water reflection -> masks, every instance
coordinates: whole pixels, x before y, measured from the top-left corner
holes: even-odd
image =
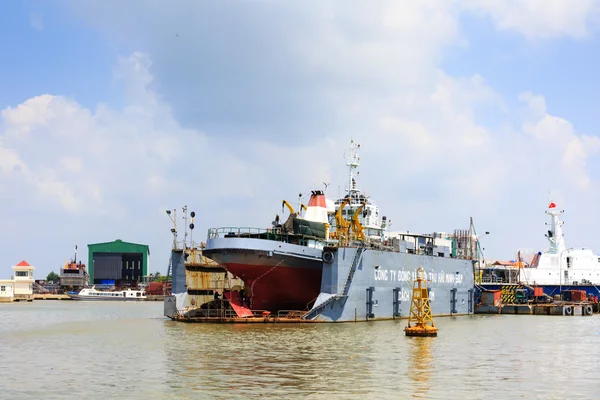
[[[434,365],[434,360],[432,354],[432,342],[436,338],[422,337],[411,337],[406,339],[410,341],[408,376],[410,381],[409,385],[413,387],[413,397],[420,398],[425,398],[430,388],[430,380]]]
[[[24,307],[0,306],[0,330],[2,399],[49,398],[102,398],[118,392],[135,399],[194,398],[361,399],[425,398],[430,399],[464,398],[477,399],[525,397],[532,398],[597,398],[600,391],[597,375],[597,349],[600,345],[599,317],[502,316],[437,319],[435,324],[441,331],[437,338],[406,337],[403,331],[407,321],[314,325],[217,325],[177,323],[156,316],[162,312],[162,304],[113,305],[39,302]]]
[[[389,362],[378,357],[376,350],[379,341],[365,340],[364,336],[356,334],[356,325],[334,325],[220,325],[167,323],[165,353],[170,371],[167,385],[185,393],[201,390],[205,393],[212,393],[216,396],[231,392],[232,387],[242,398],[255,396],[279,398],[292,395],[305,396],[318,396],[324,393],[367,395],[373,379],[372,371],[381,366],[389,374]],[[183,381],[188,382],[188,388],[180,386]]]

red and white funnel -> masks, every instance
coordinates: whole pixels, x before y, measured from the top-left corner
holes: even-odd
[[[326,199],[323,191],[317,190],[312,191],[311,195],[306,211],[304,215],[304,219],[309,221],[325,223],[328,223]]]

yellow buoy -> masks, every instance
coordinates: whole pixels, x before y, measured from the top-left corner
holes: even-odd
[[[411,307],[409,316],[408,325],[405,329],[406,336],[410,336],[433,337],[437,336],[437,329],[434,324],[432,317],[430,304],[428,294],[428,289],[425,283],[425,273],[423,268],[417,268],[417,278],[414,284],[412,294]]]

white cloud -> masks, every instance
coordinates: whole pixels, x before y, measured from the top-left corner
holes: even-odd
[[[273,204],[279,204],[284,193],[295,193],[315,187],[311,183],[323,179],[323,172],[304,167],[326,165],[319,148],[328,140],[316,140],[299,149],[292,146],[282,146],[247,138],[212,138],[199,131],[184,128],[173,118],[169,105],[160,99],[149,87],[152,81],[148,68],[150,64],[148,56],[134,52],[130,57],[119,60],[115,75],[130,101],[120,110],[100,104],[95,110],[84,108],[74,100],[52,95],[41,95],[2,110],[0,122],[0,184],[4,206],[2,219],[8,226],[12,219],[27,216],[39,209],[50,221],[46,227],[59,226],[69,240],[85,240],[91,242],[114,239],[117,231],[145,237],[152,247],[164,245],[154,241],[157,205],[170,204],[169,208],[186,203],[197,212],[205,226],[224,224],[264,224],[272,218]],[[77,232],[77,238],[72,238],[70,232]],[[24,224],[22,235],[30,226]],[[62,234],[53,240],[63,241]]]
[[[503,99],[480,74],[456,78],[439,69],[446,48],[463,42],[458,8],[454,2],[379,2],[365,6],[357,2],[320,2],[305,3],[242,2],[233,8],[209,2],[180,2],[166,8],[144,3],[108,1],[98,4],[76,1],[72,8],[112,39],[150,53],[135,52],[117,61],[113,82],[123,90],[125,106],[118,108],[103,104],[87,109],[74,99],[49,94],[37,96],[1,112],[0,183],[13,185],[19,194],[8,199],[21,216],[37,209],[48,226],[61,225],[78,236],[61,235],[54,240],[95,242],[121,238],[150,244],[164,271],[170,241],[169,222],[156,211],[188,204],[196,213],[197,239],[204,240],[205,227],[237,225],[267,227],[284,199],[295,202],[297,194],[331,183],[327,193],[333,198],[345,181],[343,150],[350,136],[363,145],[360,183],[401,230],[426,231],[467,228],[470,215],[497,236],[497,256],[536,236],[539,230],[531,227],[531,208],[551,190],[573,196],[595,190],[597,177],[588,168],[597,151],[599,139],[578,134],[570,122],[548,113],[544,97],[526,93],[519,98],[528,105],[525,119],[514,121],[511,99]],[[561,16],[555,22],[547,12],[533,13],[521,2],[517,9],[531,20],[527,27],[506,7],[483,2],[477,9],[491,15],[498,27],[533,37],[578,36],[589,17],[569,9],[578,18]],[[493,127],[486,116],[502,121]],[[527,221],[513,234],[521,219]]]
[[[83,168],[83,166],[82,159],[78,157],[72,157],[68,156],[63,158],[60,161],[60,165],[65,169],[69,171],[76,172],[81,172]]]
[[[74,12],[111,37],[118,37],[145,48],[152,57],[154,78],[151,82],[172,107],[177,120],[185,126],[201,130],[210,136],[235,136],[239,132],[282,144],[286,143],[284,132],[298,142],[300,137],[320,137],[323,131],[339,130],[340,124],[330,116],[336,114],[340,119],[363,111],[357,107],[366,95],[379,97],[400,91],[426,87],[437,72],[437,62],[442,59],[443,49],[454,44],[460,35],[457,17],[451,2],[426,1],[402,3],[387,1],[366,4],[350,1],[317,1],[298,3],[244,2],[232,7],[202,2],[175,3],[168,8],[143,6],[138,2],[109,2],[101,6],[91,3],[71,2]]]
[[[18,154],[14,149],[6,148],[0,143],[0,173],[9,173],[15,170],[20,169],[25,169],[25,164],[21,160]]]
[[[537,160],[543,158],[548,164],[550,174],[559,177],[563,177],[581,189],[589,188],[592,182],[588,168],[588,159],[600,153],[600,138],[578,134],[572,124],[564,119],[547,113],[545,99],[541,96],[527,92],[520,95],[519,99],[526,103],[530,110],[530,121],[526,121],[523,125],[523,131],[533,137],[535,141],[531,150],[538,154]]]
[[[462,0],[461,5],[467,9],[490,17],[498,29],[505,31],[511,31],[519,33],[529,38],[549,38],[566,36],[576,38],[581,38],[589,35],[591,31],[597,28],[599,20],[600,2],[596,0],[506,0],[502,1],[490,0]]]

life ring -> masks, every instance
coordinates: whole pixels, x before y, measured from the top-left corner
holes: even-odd
[[[191,303],[192,306],[195,306],[196,302],[195,303],[195,299],[191,299],[190,303]]]
[[[584,309],[585,316],[586,315],[592,315],[593,311],[593,309],[591,305],[587,305]]]
[[[572,315],[573,311],[571,306],[565,306],[564,310],[566,315]]]
[[[332,252],[330,251],[324,251],[322,255],[322,259],[324,263],[330,264],[333,262],[334,256]]]

